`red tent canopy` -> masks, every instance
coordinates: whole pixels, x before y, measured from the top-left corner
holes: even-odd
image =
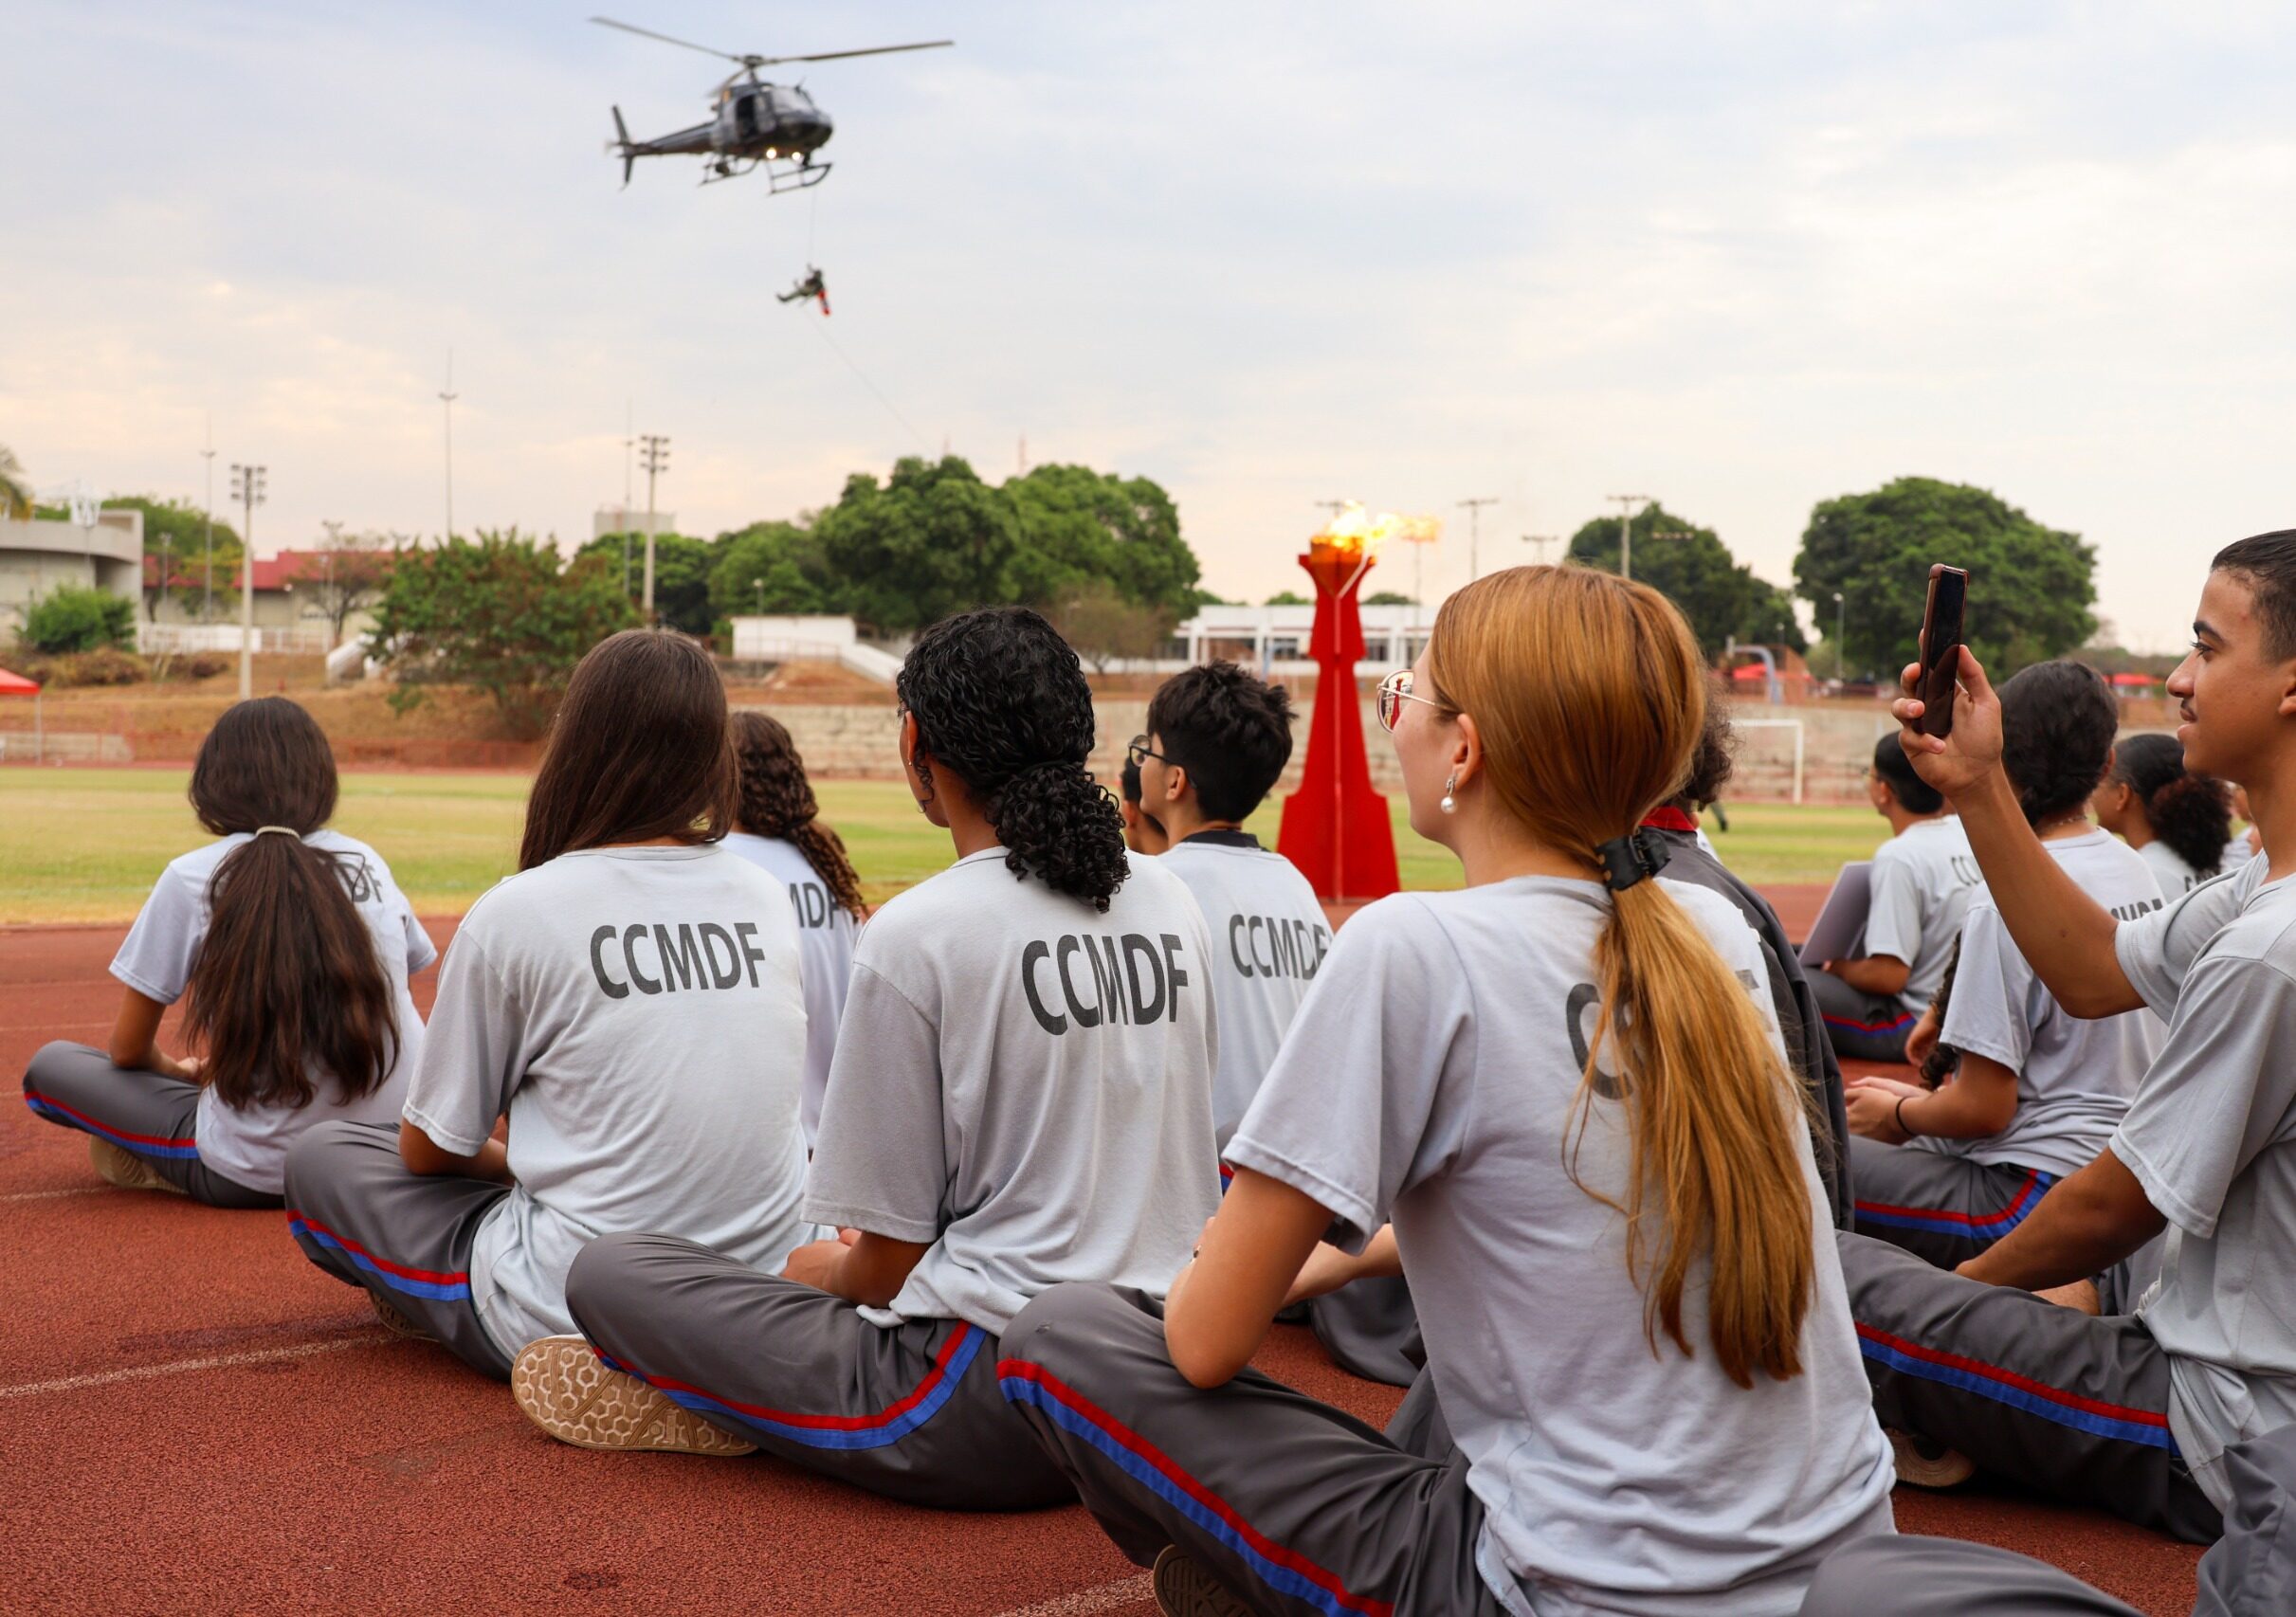
[[[0,696],[36,696],[42,688],[38,682],[0,668]]]
[[[2159,682],[2159,677],[2138,672],[2122,672],[2110,676],[2110,683],[2117,687],[2133,687],[2147,686]]]

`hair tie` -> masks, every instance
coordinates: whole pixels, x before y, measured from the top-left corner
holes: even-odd
[[[1596,845],[1595,855],[1605,868],[1604,885],[1614,892],[1623,891],[1658,873],[1667,863],[1672,848],[1651,829],[1645,828]]]
[[[258,836],[274,833],[290,836],[301,840],[302,833],[291,827],[273,825],[265,825],[256,828],[253,835]]]

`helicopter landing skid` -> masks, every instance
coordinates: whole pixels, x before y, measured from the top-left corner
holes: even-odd
[[[768,174],[769,194],[810,189],[826,178],[833,165],[828,162],[801,165],[758,158],[720,158],[705,164],[701,183],[705,186],[746,175],[761,168]]]

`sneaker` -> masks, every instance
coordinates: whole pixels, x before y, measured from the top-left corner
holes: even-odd
[[[89,1155],[92,1167],[99,1176],[111,1185],[127,1190],[154,1190],[178,1194],[188,1194],[181,1188],[166,1178],[139,1156],[105,1139],[91,1136]]]
[[[1159,1613],[1164,1617],[1250,1617],[1250,1611],[1203,1568],[1175,1546],[1167,1546],[1160,1552],[1152,1572],[1151,1582]]]
[[[378,1319],[392,1335],[405,1339],[419,1341],[436,1341],[434,1335],[423,1325],[379,1296],[370,1292],[370,1301]]]
[[[1952,1488],[1969,1480],[1975,1474],[1975,1464],[1957,1450],[1910,1433],[1888,1427],[1885,1430],[1892,1446],[1897,1477],[1901,1482],[1930,1489]]]
[[[559,1441],[587,1448],[672,1452],[717,1456],[755,1453],[756,1445],[720,1430],[637,1377],[608,1368],[586,1340],[578,1335],[545,1336],[528,1344],[513,1361],[512,1389],[517,1405],[537,1426]]]

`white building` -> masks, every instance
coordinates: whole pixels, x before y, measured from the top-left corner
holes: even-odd
[[[140,599],[144,560],[143,514],[136,510],[99,511],[94,527],[82,528],[65,520],[0,520],[0,638],[13,638],[32,602],[63,584],[100,588],[134,602]]]
[[[645,510],[617,506],[598,507],[593,514],[593,540],[610,535],[628,533],[643,536],[648,532],[648,518]],[[652,517],[652,532],[657,536],[677,532],[675,513],[657,510]]]
[[[1166,655],[1147,664],[1124,663],[1128,671],[1172,671],[1213,660],[1233,661],[1266,674],[1302,674],[1315,670],[1308,652],[1316,608],[1310,604],[1294,605],[1212,605],[1179,627]],[[1378,671],[1409,665],[1424,647],[1435,616],[1434,605],[1407,604],[1359,607],[1366,645],[1363,666]]]

